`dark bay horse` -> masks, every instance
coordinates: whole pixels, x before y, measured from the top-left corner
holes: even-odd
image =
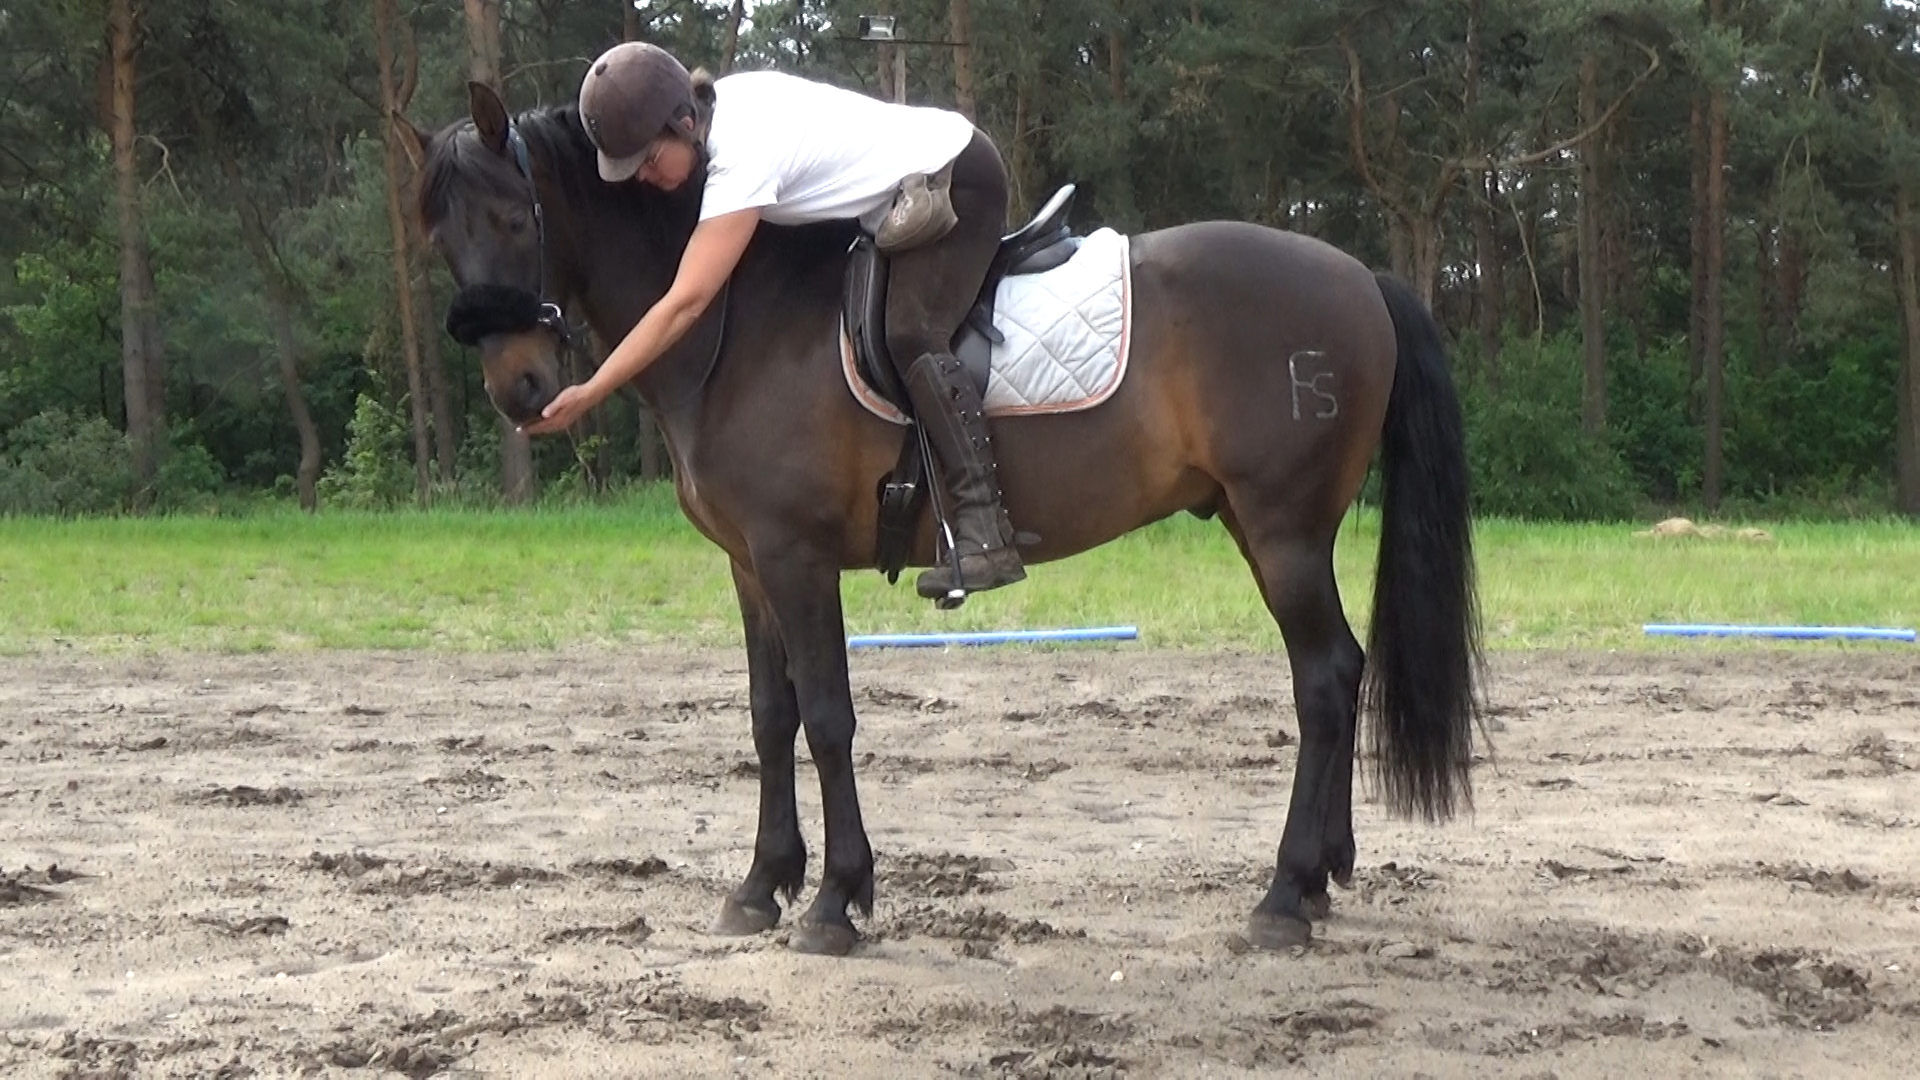
[[[1377,785],[1392,812],[1438,820],[1467,803],[1478,653],[1463,426],[1438,326],[1408,287],[1309,237],[1238,223],[1204,223],[1136,236],[1131,244],[1135,313],[1129,375],[1113,398],[1090,411],[994,421],[1007,509],[1019,528],[1040,538],[1022,554],[1031,563],[1071,556],[1179,511],[1218,516],[1237,543],[1286,642],[1301,733],[1297,767],[1271,888],[1251,914],[1251,940],[1267,948],[1303,943],[1328,906],[1328,882],[1348,883],[1356,858],[1351,818],[1357,716],[1367,715]],[[894,465],[903,431],[867,413],[846,390],[836,335],[851,226],[761,227],[723,295],[687,337],[636,383],[665,433],[683,512],[730,557],[748,651],[753,740],[761,768],[758,829],[750,871],[724,902],[715,930],[743,934],[769,930],[802,889],[807,861],[795,800],[795,737],[804,730],[823,792],[825,857],[817,894],[790,939],[800,950],[844,954],[858,940],[848,909],[871,913],[875,867],[855,786],[854,719],[839,586],[841,573],[874,564],[877,481]],[[672,193],[599,181],[593,152],[572,106],[510,117],[491,90],[473,88],[470,117],[432,136],[421,207],[426,225],[461,288],[545,301],[582,313],[602,341],[617,342],[667,289],[697,217],[698,181]],[[560,319],[478,335],[487,393],[504,416],[528,422],[560,388]],[[1370,638],[1364,654],[1343,614],[1331,557],[1338,528],[1379,448],[1382,468],[1382,527]],[[931,526],[923,523],[914,558],[923,567],[933,555]]]

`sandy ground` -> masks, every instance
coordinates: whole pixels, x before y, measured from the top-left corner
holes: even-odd
[[[1306,950],[1249,952],[1239,933],[1267,878],[1289,788],[1294,724],[1284,666],[1268,655],[1173,653],[1121,647],[1072,651],[861,654],[855,660],[864,804],[880,862],[879,903],[853,958],[794,955],[778,932],[751,939],[711,938],[704,930],[747,863],[756,806],[743,660],[737,653],[654,649],[549,655],[40,656],[0,663],[0,1074],[266,1076],[366,1069],[485,1076],[1235,1076],[1276,1074],[1481,1076],[1908,1075],[1920,1054],[1920,651],[1901,649],[1497,657],[1490,689],[1496,755],[1477,771],[1478,814],[1444,829],[1388,821],[1373,804],[1359,808],[1360,872]],[[818,867],[818,792],[804,763],[802,807]]]

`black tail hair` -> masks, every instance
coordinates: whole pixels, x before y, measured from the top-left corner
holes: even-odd
[[[1464,424],[1439,325],[1408,284],[1383,273],[1376,278],[1394,322],[1399,353],[1382,436],[1382,524],[1362,707],[1375,753],[1372,772],[1392,813],[1443,821],[1471,803],[1472,732],[1478,718],[1481,659]]]

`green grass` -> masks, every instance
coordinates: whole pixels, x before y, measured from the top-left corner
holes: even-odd
[[[530,511],[304,515],[278,510],[237,518],[0,520],[0,652],[31,652],[61,646],[239,651],[312,648],[538,649],[644,640],[726,645],[738,642],[738,620],[725,558],[680,518],[668,491],[652,489],[611,505]],[[1914,626],[1920,623],[1920,527],[1896,522],[1770,525],[1773,541],[1636,538],[1626,525],[1548,526],[1489,520],[1478,527],[1482,603],[1490,647],[1679,648],[1641,637],[1644,622],[1732,622]],[[940,614],[912,594],[909,576],[891,588],[874,572],[848,575],[842,586],[851,633],[1134,624],[1152,646],[1276,649],[1281,642],[1233,545],[1218,525],[1181,516],[1074,559],[1035,568],[1024,585],[973,598],[961,612]],[[1336,556],[1346,605],[1358,631],[1369,612],[1377,517],[1356,513],[1343,528]]]

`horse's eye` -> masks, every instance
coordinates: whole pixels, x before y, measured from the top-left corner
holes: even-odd
[[[526,211],[517,209],[508,214],[506,223],[509,229],[516,233],[524,231],[528,227],[530,216]]]

